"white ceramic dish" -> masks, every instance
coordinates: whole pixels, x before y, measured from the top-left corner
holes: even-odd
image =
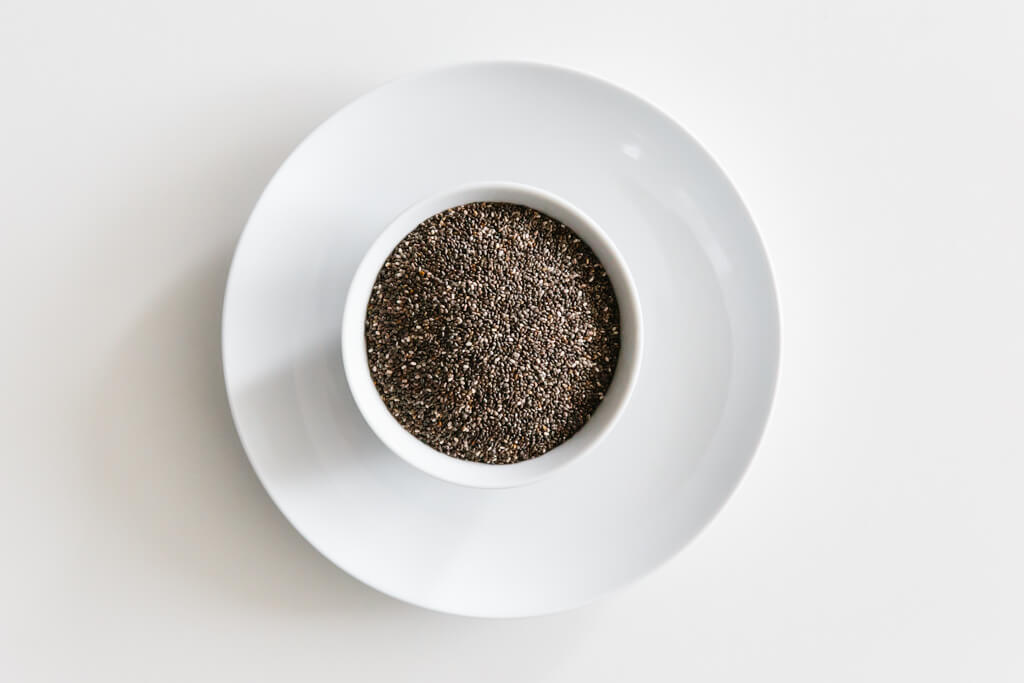
[[[368,424],[385,444],[408,463],[437,478],[461,485],[485,488],[504,488],[533,483],[578,459],[597,445],[614,425],[626,406],[639,372],[642,353],[642,323],[639,298],[627,265],[613,243],[599,226],[577,208],[548,192],[522,184],[503,182],[477,182],[435,194],[414,204],[399,215],[372,244],[356,270],[348,291],[342,325],[342,352],[348,384],[356,404]],[[508,202],[528,206],[554,218],[576,232],[594,251],[605,267],[619,303],[621,338],[619,362],[605,398],[584,427],[567,441],[540,457],[518,463],[498,466],[455,459],[433,449],[405,430],[389,411],[376,390],[369,371],[364,330],[367,305],[376,276],[395,246],[422,221],[447,208],[478,201]]]
[[[778,361],[778,315],[770,271],[753,223],[726,176],[687,133],[655,107],[608,83],[571,71],[537,64],[483,63],[441,69],[390,83],[351,103],[310,135],[280,168],[256,206],[237,249],[226,290],[223,323],[223,359],[228,395],[240,436],[257,474],[286,517],[325,556],[360,580],[402,600],[445,612],[492,617],[541,614],[579,606],[644,575],[682,549],[724,504],[751,460],[769,411]],[[469,488],[432,478],[391,453],[367,426],[354,404],[342,367],[339,333],[347,288],[366,250],[394,217],[421,197],[482,179],[497,179],[540,187],[572,203],[602,227],[628,262],[644,309],[644,360],[629,404],[602,443],[579,461],[528,486],[500,489]]]

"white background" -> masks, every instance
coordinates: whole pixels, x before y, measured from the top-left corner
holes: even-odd
[[[1018,2],[550,2],[262,2],[5,2],[0,3],[0,535],[0,679],[7,681],[372,681],[1024,681],[1024,149],[1024,7]],[[680,556],[643,582],[588,608],[545,618],[487,622],[430,613],[376,594],[327,563],[290,528],[258,485],[233,431],[220,374],[218,322],[228,259],[250,209],[275,168],[314,126],[360,93],[399,74],[463,60],[500,57],[547,61],[588,71],[633,90],[677,117],[724,165],[758,222],[777,277],[783,322],[782,372],[773,416],[753,467],[720,517]]]

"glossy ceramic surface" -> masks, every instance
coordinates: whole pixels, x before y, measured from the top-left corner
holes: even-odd
[[[342,350],[348,384],[360,412],[379,438],[395,453],[415,467],[444,481],[482,488],[504,488],[532,483],[577,460],[600,443],[625,409],[638,375],[642,354],[643,328],[639,297],[628,268],[619,251],[600,227],[575,207],[550,193],[523,184],[485,181],[470,184],[432,195],[403,211],[376,239],[358,267],[348,290],[342,326]],[[513,464],[497,466],[456,459],[435,450],[406,431],[388,410],[374,386],[367,363],[365,331],[366,309],[377,274],[396,245],[422,221],[447,208],[480,201],[517,203],[541,211],[569,227],[589,245],[605,267],[619,303],[621,338],[619,360],[613,380],[604,399],[584,426],[568,440],[540,457]]]
[[[440,611],[493,617],[533,615],[576,607],[636,579],[679,552],[707,523],[731,493],[752,457],[769,411],[778,362],[778,318],[772,278],[755,228],[737,193],[715,163],[687,133],[659,110],[615,86],[579,73],[537,64],[483,63],[447,68],[393,82],[350,104],[309,136],[284,164],[261,197],[239,244],[226,291],[223,325],[224,368],[230,403],[242,442],[266,490],[299,532],[332,561],[359,579],[400,599]],[[584,459],[529,486],[500,489],[471,488],[439,480],[409,465],[386,448],[357,411],[342,365],[339,331],[348,287],[365,252],[395,216],[421,198],[482,179],[521,183],[549,191],[576,206],[604,229],[631,268],[644,311],[644,357],[633,395],[614,429]]]

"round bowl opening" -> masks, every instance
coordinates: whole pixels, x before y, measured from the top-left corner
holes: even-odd
[[[576,207],[548,192],[521,184],[502,182],[483,182],[445,191],[414,204],[393,220],[369,248],[355,272],[346,300],[341,332],[344,369],[355,402],[367,423],[388,448],[411,465],[430,475],[452,483],[479,488],[505,488],[532,483],[577,460],[595,447],[613,426],[626,407],[638,374],[642,355],[643,333],[639,300],[632,277],[620,253],[600,227]],[[509,464],[490,464],[458,459],[435,450],[408,432],[389,411],[373,383],[367,358],[365,322],[371,291],[379,271],[397,244],[423,221],[440,212],[456,206],[483,201],[519,204],[532,208],[564,224],[588,244],[605,268],[618,301],[620,324],[620,348],[617,366],[604,398],[584,426],[567,440],[549,451],[531,459]]]

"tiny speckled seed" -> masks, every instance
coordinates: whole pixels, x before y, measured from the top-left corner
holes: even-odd
[[[536,457],[565,441],[583,426],[604,397],[615,371],[620,347],[619,314],[615,295],[604,268],[587,245],[566,226],[528,207],[503,203],[476,203],[451,208],[426,220],[402,240],[383,265],[371,291],[366,320],[367,353],[372,379],[388,409],[402,425],[424,443],[453,457],[493,464],[513,463]]]

